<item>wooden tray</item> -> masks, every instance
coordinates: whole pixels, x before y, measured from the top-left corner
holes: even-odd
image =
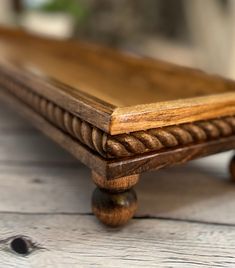
[[[137,207],[136,196],[132,188],[138,181],[139,174],[146,171],[186,162],[193,159],[235,148],[235,85],[233,81],[199,71],[145,58],[124,54],[108,48],[72,41],[59,41],[40,38],[20,31],[0,28],[0,97],[32,122],[35,126],[92,169],[92,177],[97,186],[92,198],[93,210],[99,219],[106,224],[116,226],[126,223],[133,215]],[[230,167],[235,176],[234,159]]]

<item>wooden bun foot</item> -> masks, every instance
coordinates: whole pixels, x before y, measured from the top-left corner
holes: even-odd
[[[233,182],[235,182],[235,157],[234,155],[230,162],[229,168],[231,180]]]
[[[135,192],[133,189],[120,193],[112,193],[102,189],[96,188],[93,193],[92,202],[92,208],[93,212],[100,221],[107,226],[116,227],[124,225],[133,217],[135,212],[137,208],[137,197]]]
[[[133,187],[138,183],[139,179],[139,174],[135,175],[128,176],[124,177],[116,178],[117,179],[108,180],[105,178],[94,172],[92,172],[92,177],[93,181],[99,188],[107,190],[111,192],[123,192]]]

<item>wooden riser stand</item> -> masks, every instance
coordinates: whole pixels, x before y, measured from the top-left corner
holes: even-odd
[[[20,31],[0,28],[0,98],[29,120],[32,124],[90,168],[93,180],[97,187],[93,194],[92,201],[93,212],[102,223],[114,227],[124,225],[132,218],[137,208],[137,196],[132,188],[137,184],[141,173],[187,162],[194,159],[229,150],[235,149],[235,82],[202,72],[148,59],[132,57],[107,48],[70,41],[56,41],[33,36]],[[233,180],[235,177],[235,158],[231,161],[230,168]]]

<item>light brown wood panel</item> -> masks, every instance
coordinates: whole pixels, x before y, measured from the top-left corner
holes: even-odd
[[[75,80],[79,83],[82,83],[84,77],[85,84],[89,85],[92,81],[87,80],[86,73],[93,72],[92,80],[97,80],[95,86],[90,89],[92,94],[98,94],[97,96],[101,98],[108,98],[112,99],[113,104],[117,106],[128,106],[170,100],[174,100],[178,98],[186,98],[199,96],[214,93],[225,92],[234,87],[231,83],[215,76],[209,76],[200,71],[182,67],[144,57],[125,54],[108,48],[90,44],[77,42],[66,42],[38,39],[34,39],[27,35],[15,38],[9,33],[5,34],[0,31],[6,40],[14,40],[14,44],[10,43],[6,48],[20,57],[19,61],[26,65],[31,63],[40,69],[49,68],[52,74],[62,79],[71,79],[69,84],[76,85]],[[61,72],[54,67],[45,65],[50,65],[50,60],[56,60],[55,57],[66,64],[70,64],[71,70],[64,68],[64,75],[60,77]],[[47,64],[37,58],[43,54],[51,55]],[[135,93],[135,99],[130,94],[130,98],[123,98],[122,93],[126,95],[133,93],[133,89]],[[102,80],[106,80],[108,87],[103,87],[99,84]],[[84,76],[78,77],[82,74],[78,72],[75,77],[75,70],[80,70]],[[116,87],[118,87],[118,92],[115,91]],[[23,60],[24,55],[28,55]],[[26,52],[21,54],[19,51]]]
[[[134,65],[129,66],[125,62],[121,64],[113,59],[114,71],[112,66],[103,66],[103,58],[100,56],[97,61],[89,59],[89,53],[94,53],[93,51],[80,53],[76,56],[76,51],[72,52],[70,56],[64,55],[60,52],[55,55],[50,51],[37,49],[37,45],[29,46],[24,43],[17,42],[12,43],[1,41],[0,51],[6,59],[17,63],[24,68],[29,70],[41,72],[47,76],[54,78],[62,82],[116,106],[121,107],[152,103],[180,99],[196,97],[218,93],[224,93],[234,90],[233,84],[218,77],[211,77],[199,72],[186,70],[183,72],[179,69],[174,70],[174,66],[169,65],[168,70],[163,70],[159,68],[154,69],[147,66],[142,66],[138,68]],[[116,64],[119,70],[116,70]]]
[[[122,133],[161,127],[180,124],[213,118],[218,118],[227,115],[233,115],[235,112],[235,93],[226,93],[224,94],[211,95],[207,97],[203,97],[166,102],[143,105],[139,105],[134,107],[128,107],[118,108],[113,111],[110,129],[111,134],[118,134]]]
[[[104,120],[99,123],[98,113],[95,117],[99,128],[103,129],[112,134],[122,133],[200,120],[234,114],[235,110],[235,103],[234,82],[196,70],[189,69],[154,60],[122,54],[107,48],[69,41],[52,41],[39,38],[34,38],[26,34],[0,29],[0,38],[1,65],[5,66],[4,60],[14,64],[23,72],[37,74],[42,81],[49,77],[71,86],[62,88],[58,82],[57,87],[68,95],[78,100],[82,94],[89,94],[93,99],[93,104],[98,112],[106,107],[106,117],[104,129]],[[70,99],[66,105],[70,109]],[[102,102],[104,108],[98,106]],[[52,98],[48,92],[48,98]]]

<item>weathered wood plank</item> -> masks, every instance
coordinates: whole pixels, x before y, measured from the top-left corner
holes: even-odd
[[[14,163],[18,165],[23,163],[28,165],[39,162],[45,164],[56,163],[60,162],[63,166],[63,164],[70,163],[78,164],[81,163],[74,159],[71,155],[67,153],[44,136],[37,130],[33,127],[26,121],[6,105],[1,102],[0,103],[0,165],[7,164],[5,165],[10,165]]]
[[[189,220],[220,223],[235,223],[234,211],[235,201],[235,185],[230,182],[227,167],[232,153],[225,153],[198,160],[186,165],[150,173],[144,174],[137,187],[140,207],[138,215],[142,215]]]
[[[139,209],[137,213],[137,217],[143,217],[143,216],[206,222],[230,224],[235,224],[235,216],[234,212],[235,202],[235,186],[228,181],[227,162],[230,157],[230,153],[227,153],[194,162],[190,165],[144,174],[136,188],[139,199]],[[90,204],[90,197],[94,187],[91,181],[89,169],[81,165],[77,167],[76,166],[58,167],[52,164],[44,165],[37,163],[33,166],[7,166],[0,161],[0,211],[46,213],[91,213]],[[40,157],[44,157],[43,150]]]
[[[71,167],[59,167],[49,164],[43,167],[29,166],[8,167],[0,166],[0,211],[2,212],[39,213],[91,213],[90,204],[91,195],[94,188],[90,175],[89,169],[83,166]]]
[[[0,226],[0,241],[16,235],[26,235],[45,249],[37,249],[27,257],[19,257],[9,251],[9,247],[2,243],[0,249],[0,263],[1,267],[13,267],[22,268],[29,267],[33,268],[50,267],[123,267],[177,267],[181,268],[186,267],[235,267],[235,258],[233,253],[235,246],[235,226],[220,226],[203,224],[181,223],[170,221],[135,220],[125,228],[121,230],[111,230],[99,225],[93,216],[67,215],[6,215],[1,215]]]
[[[48,139],[44,137],[38,132],[26,132],[22,132],[14,133],[0,133],[0,165],[4,163],[11,166],[11,163],[24,163],[28,165],[39,162],[44,163],[61,163],[62,165],[68,163],[73,163],[79,165],[80,162],[74,159],[70,154],[65,152],[58,146],[52,142]]]

